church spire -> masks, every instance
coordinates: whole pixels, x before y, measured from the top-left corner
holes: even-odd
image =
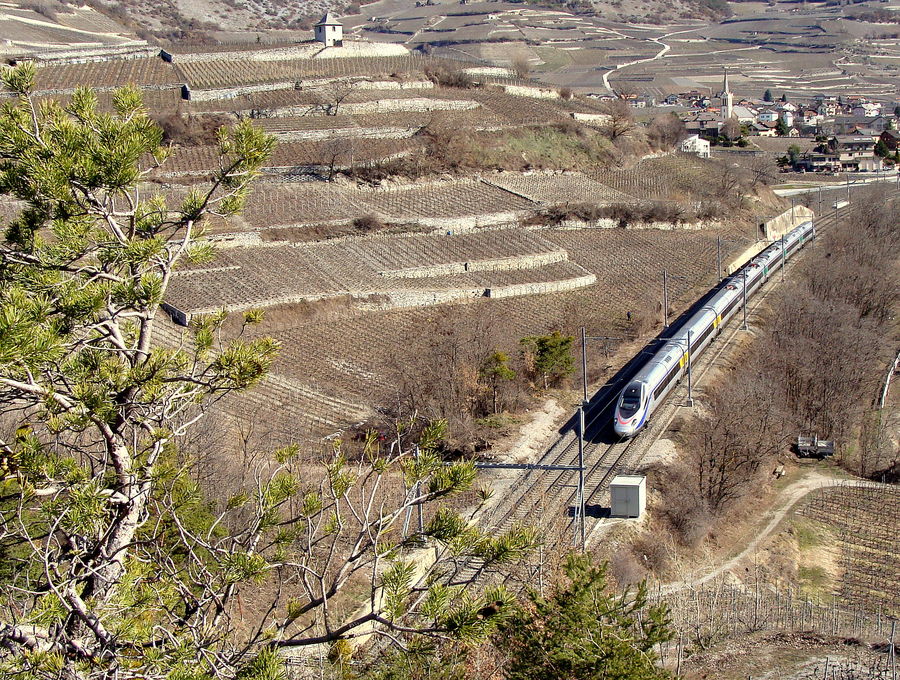
[[[733,115],[733,96],[729,89],[728,76],[727,68],[724,69],[723,86],[723,90],[720,96],[722,107],[721,111],[723,120],[729,120]]]

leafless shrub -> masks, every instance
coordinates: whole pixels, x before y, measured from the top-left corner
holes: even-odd
[[[620,587],[626,586],[638,583],[646,578],[647,570],[638,560],[637,556],[633,552],[621,550],[614,553],[610,559],[609,564],[610,572]]]
[[[661,201],[649,201],[640,204],[630,203],[618,203],[603,205],[598,205],[587,203],[570,203],[555,205],[537,213],[528,220],[527,224],[557,225],[569,220],[578,220],[588,222],[593,222],[603,219],[617,220],[619,227],[625,227],[629,224],[657,222],[676,224],[693,219],[697,216],[689,214],[680,203]]]
[[[192,146],[211,145],[217,143],[217,132],[220,127],[229,124],[230,120],[226,116],[218,115],[185,115],[178,112],[156,117],[156,121],[163,130],[163,137],[164,141],[186,146]]]
[[[530,65],[526,56],[518,56],[513,61],[511,65],[512,69],[516,76],[522,79],[527,78],[530,70]]]
[[[370,214],[353,219],[353,226],[356,230],[364,233],[368,233],[381,230],[385,228],[383,221],[377,216]]]
[[[655,117],[648,127],[647,134],[648,142],[654,147],[660,149],[672,149],[688,135],[683,121],[674,114],[669,113]]]
[[[475,88],[477,84],[471,76],[460,69],[452,69],[442,66],[429,66],[425,68],[425,75],[429,80],[442,87],[449,87],[465,89]]]
[[[573,92],[571,88],[567,87],[563,87],[559,89],[558,93],[561,99],[566,100],[570,100],[573,96]]]
[[[632,550],[638,563],[648,570],[658,574],[664,573],[669,567],[671,563],[671,557],[667,548],[665,538],[658,534],[650,533],[644,533],[632,543]]]
[[[64,8],[58,3],[45,0],[30,0],[32,1],[23,2],[20,6],[22,9],[31,10],[52,21],[57,21],[57,12]]]

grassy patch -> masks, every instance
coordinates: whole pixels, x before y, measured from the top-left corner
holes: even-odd
[[[806,518],[798,518],[792,524],[791,531],[797,543],[798,547],[801,551],[808,550],[830,543],[831,535],[826,526],[819,522]]]
[[[811,599],[818,600],[824,599],[830,592],[830,577],[827,571],[823,567],[817,566],[800,566],[798,569],[798,579],[800,583],[801,592]]]
[[[507,413],[491,414],[486,417],[476,420],[477,425],[493,429],[500,429],[509,427],[520,424],[523,420],[522,417]]]
[[[595,131],[586,130],[580,133],[567,132],[555,127],[549,126],[540,128],[526,128],[495,135],[490,139],[479,137],[477,146],[471,149],[472,155],[476,157],[478,165],[482,167],[515,168],[525,165],[532,167],[561,170],[579,170],[608,162],[611,145],[607,139]]]
[[[535,70],[544,71],[554,71],[569,65],[573,62],[571,56],[565,51],[551,47],[536,47],[534,50],[541,59],[543,63]]]

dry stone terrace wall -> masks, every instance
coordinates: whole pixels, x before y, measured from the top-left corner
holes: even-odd
[[[183,322],[193,314],[210,312],[222,308],[234,311],[263,306],[346,296],[357,298],[380,296],[385,306],[428,304],[484,295],[486,289],[517,285],[524,292],[529,284],[549,284],[562,279],[593,283],[593,278],[579,266],[566,262],[567,253],[531,232],[516,230],[493,230],[466,235],[417,235],[358,238],[298,245],[274,245],[264,248],[235,248],[223,252],[214,266],[182,270],[174,276],[166,302]]]

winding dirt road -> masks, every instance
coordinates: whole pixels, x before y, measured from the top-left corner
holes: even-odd
[[[810,493],[823,488],[838,486],[848,486],[874,488],[891,488],[891,485],[863,480],[852,480],[836,478],[815,470],[780,491],[777,503],[762,516],[762,520],[768,519],[763,529],[747,543],[745,548],[736,555],[708,572],[661,586],[660,593],[666,594],[701,585],[718,577],[734,568],[746,558],[756,551],[758,547],[776,531],[781,523],[794,507]]]

